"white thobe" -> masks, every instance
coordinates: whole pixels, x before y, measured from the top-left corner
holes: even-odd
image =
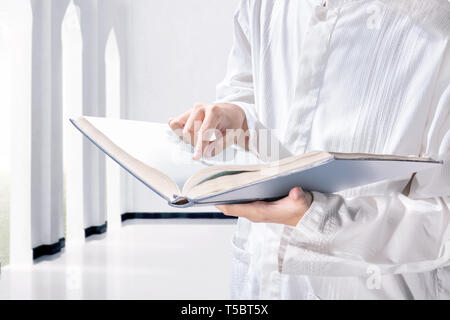
[[[231,102],[243,108],[250,128],[270,128],[291,154],[299,154],[313,150],[422,156],[445,161],[439,169],[428,170],[415,175],[408,191],[410,177],[377,183],[334,194],[314,192],[314,202],[296,227],[267,223],[252,223],[245,219],[240,219],[233,239],[232,298],[293,299],[359,299],[450,298],[450,3],[446,0],[326,0],[250,0],[241,2],[234,18],[234,42],[229,59],[227,75],[217,89],[217,102]]]

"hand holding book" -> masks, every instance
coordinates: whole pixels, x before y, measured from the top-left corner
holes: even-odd
[[[290,190],[297,186],[306,190],[331,193],[384,180],[409,179],[412,173],[441,166],[442,162],[411,156],[383,155],[314,151],[281,159],[273,162],[264,162],[239,147],[227,148],[223,154],[227,154],[228,150],[232,150],[232,160],[216,161],[217,165],[209,165],[205,162],[192,160],[192,152],[183,152],[175,143],[181,143],[176,136],[171,138],[167,133],[173,134],[168,126],[163,124],[125,120],[88,117],[80,117],[72,122],[87,138],[126,170],[150,189],[168,201],[169,205],[177,207],[184,207],[204,205],[219,205],[235,203],[246,203],[264,200],[280,199],[289,194]],[[189,161],[182,160],[184,154],[188,155]]]
[[[203,157],[211,157],[218,154],[231,145],[236,144],[240,144],[245,150],[248,138],[245,133],[248,131],[246,119],[244,111],[237,105],[226,103],[213,104],[197,103],[193,108],[175,118],[170,118],[168,122],[171,129],[181,138],[187,143],[192,144],[195,148],[193,159],[197,160]],[[216,140],[210,141],[213,136],[215,136]]]
[[[245,136],[243,147],[247,150],[248,138],[246,131],[248,130],[244,112],[238,106],[231,104],[196,104],[194,108],[184,113],[176,118],[169,119],[168,123],[172,130],[184,141],[193,145],[195,150],[193,159],[199,159],[203,157],[211,157],[219,153],[231,145],[237,143]],[[294,187],[290,191],[288,196],[276,201],[258,201],[244,204],[224,205],[215,206],[226,215],[246,218],[254,222],[269,222],[278,223],[295,226],[308,209],[312,201],[312,194],[299,187]],[[227,134],[225,132],[240,129],[244,132],[243,135]],[[214,141],[210,141],[213,131],[219,132],[217,133]]]
[[[261,201],[243,204],[221,205],[216,206],[224,215],[246,218],[253,222],[258,222],[275,223],[293,226],[296,226],[301,219],[309,209],[312,203],[313,199],[312,193],[305,191],[299,187],[294,187],[289,193],[289,195],[279,200],[271,202]]]

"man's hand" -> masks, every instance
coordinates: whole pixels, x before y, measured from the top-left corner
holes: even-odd
[[[254,222],[278,223],[292,226],[296,226],[297,224],[310,207],[313,200],[312,194],[309,192],[304,192],[300,187],[295,187],[290,192],[288,196],[278,201],[270,202],[259,201],[247,204],[219,205],[215,206],[226,215],[246,218]]]
[[[211,157],[219,153],[227,147],[233,144],[238,143],[246,148],[247,139],[246,134],[248,129],[244,111],[237,105],[225,103],[215,104],[209,104],[197,103],[192,109],[175,118],[169,119],[168,123],[172,130],[186,142],[192,144],[195,148],[194,159],[198,160],[202,157]],[[213,134],[217,137],[214,141],[210,141]]]

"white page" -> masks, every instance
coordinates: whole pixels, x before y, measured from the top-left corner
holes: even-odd
[[[435,162],[379,160],[351,159],[329,160],[325,164],[275,177],[269,180],[259,182],[215,195],[197,199],[201,203],[232,202],[236,200],[255,200],[271,198],[275,198],[287,195],[292,188],[296,186],[300,186],[306,190],[323,192],[324,193],[332,193],[337,192],[351,188],[386,180],[409,179],[414,172],[435,168],[443,164]]]
[[[164,173],[177,183],[180,189],[188,178],[201,169],[211,165],[228,164],[234,164],[238,165],[247,164],[254,164],[260,162],[255,156],[237,147],[229,148],[223,153],[209,159],[197,160],[192,160],[193,152],[193,147],[183,142],[170,128],[167,124],[138,121],[115,119],[92,117],[85,117],[88,121],[109,138],[115,144],[133,157],[154,168]]]
[[[138,121],[90,117],[86,117],[87,120],[110,139],[115,144],[133,157],[154,168],[164,173],[174,180],[181,189],[184,183],[192,174],[207,166],[201,162],[192,160],[191,148],[172,133],[168,125],[163,124]]]

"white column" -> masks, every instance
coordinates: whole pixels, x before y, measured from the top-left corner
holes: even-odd
[[[82,168],[83,137],[69,121],[70,118],[75,119],[82,114],[82,40],[80,23],[79,18],[79,9],[72,1],[66,12],[64,20],[62,24],[63,62],[63,98],[64,114],[63,118],[64,132],[64,150],[66,205],[66,243],[68,246],[72,244],[84,242],[83,193],[83,166]]]
[[[100,17],[100,13],[98,9],[98,1],[94,0],[77,0],[76,3],[80,6],[81,26],[83,46],[83,114],[89,116],[105,116],[105,96],[104,53],[99,31]],[[85,228],[102,226],[106,221],[106,195],[105,188],[106,180],[105,157],[94,145],[85,139],[83,139],[83,200],[84,226]]]
[[[32,0],[33,21],[32,40],[32,86],[31,117],[31,217],[32,247],[55,244],[63,237],[63,189],[62,100],[61,22],[69,0]]]
[[[112,118],[120,118],[120,109],[121,95],[120,86],[121,82],[120,63],[120,58],[115,33],[112,29],[108,38],[105,51],[106,75],[106,116]],[[120,229],[121,225],[120,208],[120,166],[111,159],[107,157],[107,210],[108,232],[110,233]]]
[[[11,75],[13,98],[11,108],[12,112],[11,129],[11,135],[14,139],[11,143],[11,190],[10,213],[10,265],[16,265],[31,264],[32,260],[31,235],[31,171],[31,52],[31,32],[32,16],[30,2],[16,2],[11,12],[11,17],[15,17],[16,21],[10,20],[11,32],[16,36],[10,48],[12,52],[12,67],[13,71]]]
[[[15,74],[15,95],[17,99],[13,114],[12,180],[11,189],[11,264],[28,264],[32,259],[31,249],[44,245],[53,245],[63,238],[63,186],[62,163],[62,125],[60,25],[67,0],[30,0],[33,24],[30,24],[31,38],[27,35],[29,31],[23,31],[24,39],[29,40],[32,48],[27,45],[18,46],[22,52],[17,52],[15,66],[18,70]],[[24,1],[24,13],[28,12]],[[21,24],[25,21],[19,20]]]
[[[130,113],[130,108],[133,104],[133,96],[129,96],[129,87],[134,85],[131,83],[132,77],[130,76],[133,72],[132,67],[136,64],[129,58],[133,56],[131,51],[130,38],[133,36],[130,21],[130,14],[133,4],[127,0],[116,0],[116,9],[117,15],[113,22],[118,48],[120,60],[120,118],[125,119],[129,119]],[[120,169],[120,214],[124,213],[129,211],[130,205],[133,201],[132,199],[133,193],[132,187],[134,182],[132,177],[126,172]]]

